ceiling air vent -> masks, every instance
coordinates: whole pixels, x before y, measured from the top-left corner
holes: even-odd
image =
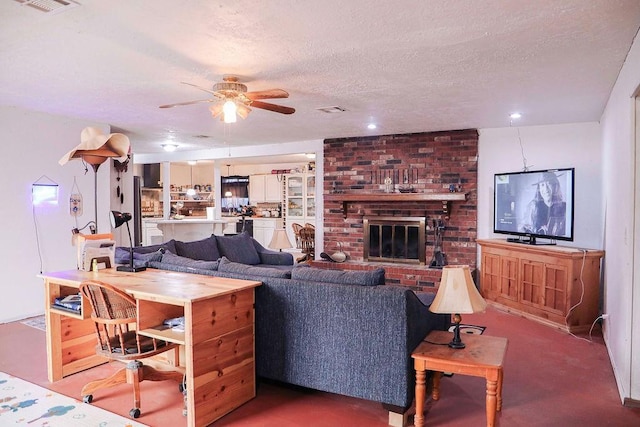
[[[345,108],[337,106],[331,106],[329,107],[321,107],[316,109],[316,110],[327,113],[339,113],[347,111]]]
[[[69,0],[14,0],[19,3],[20,3],[24,6],[28,6],[43,12],[48,13],[59,13],[66,10],[79,6],[79,3]]]

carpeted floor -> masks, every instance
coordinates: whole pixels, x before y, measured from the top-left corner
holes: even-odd
[[[145,425],[99,408],[46,389],[0,371],[0,425],[4,426],[15,425],[25,425],[47,427],[145,427]]]

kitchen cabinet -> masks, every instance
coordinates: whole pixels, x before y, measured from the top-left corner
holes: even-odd
[[[249,200],[252,205],[264,202],[281,202],[282,192],[282,175],[272,174],[260,174],[256,175],[251,175],[249,185]]]
[[[266,248],[268,248],[276,228],[282,228],[283,222],[281,218],[256,218],[252,218],[253,222],[253,238]]]
[[[291,225],[293,223],[298,223],[302,225],[309,224],[315,225],[315,196],[316,190],[315,175],[312,171],[311,173],[285,174],[285,200],[283,204],[283,216],[285,219],[286,228],[288,236],[291,242],[295,242],[295,237]]]
[[[142,242],[143,246],[147,246],[159,244],[165,241],[164,238],[163,233],[158,227],[157,220],[147,220],[143,219],[142,224]]]
[[[572,333],[588,331],[599,314],[600,286],[600,264],[605,252],[598,250],[582,249],[559,246],[535,246],[518,243],[512,243],[497,239],[477,240],[481,250],[480,284],[483,297],[495,305],[528,318]]]

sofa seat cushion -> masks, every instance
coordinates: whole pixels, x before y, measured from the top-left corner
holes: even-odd
[[[212,261],[219,260],[220,256],[215,236],[213,235],[209,237],[201,240],[187,242],[179,241],[175,241],[175,251],[170,251],[175,254],[184,257],[190,258],[195,260]]]
[[[233,262],[225,257],[222,257],[219,262],[219,271],[224,272],[248,275],[259,277],[285,278],[287,279],[291,278],[291,271],[277,268],[272,268],[263,266],[249,265]]]
[[[197,269],[212,270],[218,270],[219,264],[219,260],[212,261],[192,259],[193,258],[177,255],[172,253],[166,250],[161,259],[162,263],[177,265],[189,268]]]
[[[216,236],[216,238],[220,255],[226,257],[229,261],[249,265],[261,264],[261,260],[257,250],[254,245],[252,237],[245,233],[232,236]]]
[[[350,271],[327,269],[311,267],[307,265],[298,265],[291,271],[291,279],[298,280],[352,285],[371,286],[385,285],[385,270],[382,268],[378,268],[368,271]]]

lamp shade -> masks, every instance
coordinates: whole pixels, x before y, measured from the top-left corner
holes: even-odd
[[[274,249],[283,249],[292,248],[292,245],[287,236],[286,230],[282,229],[276,229],[271,240],[269,244],[269,248]]]
[[[110,219],[111,225],[113,228],[117,228],[129,221],[130,221],[132,217],[130,213],[122,213],[118,211],[111,211],[110,214]]]
[[[429,309],[433,313],[448,313],[459,314],[483,312],[486,308],[486,303],[478,291],[472,279],[469,266],[463,265],[443,266],[442,279],[435,298]]]

